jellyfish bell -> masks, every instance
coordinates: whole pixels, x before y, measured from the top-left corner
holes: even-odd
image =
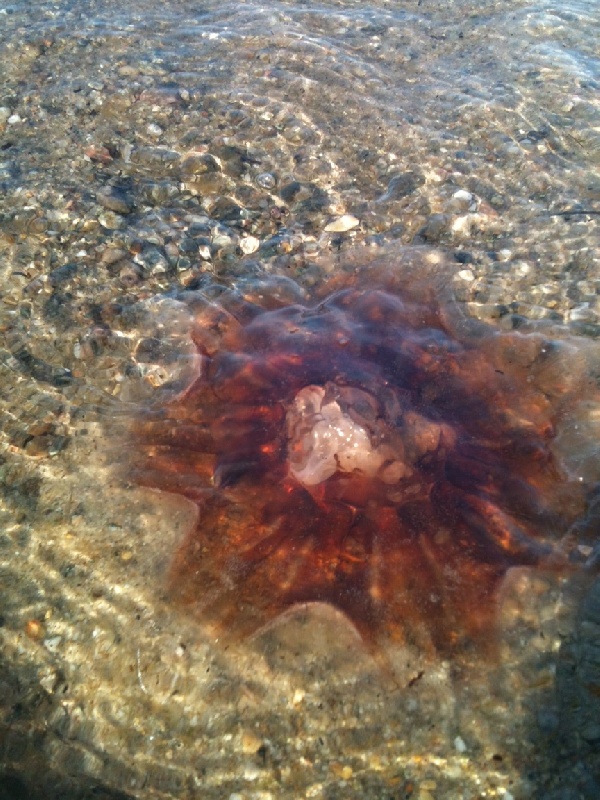
[[[365,261],[354,254],[313,289],[303,289],[288,278],[264,277],[229,287],[211,285],[177,296],[176,332],[165,318],[160,324],[164,337],[181,335],[185,358],[174,385],[158,392],[154,401],[138,404],[128,420],[127,479],[152,489],[183,496],[196,505],[199,516],[174,552],[168,578],[171,598],[227,640],[251,636],[302,608],[326,605],[345,617],[376,656],[390,643],[407,643],[447,656],[471,646],[485,650],[493,636],[500,586],[509,570],[523,566],[549,570],[569,570],[574,538],[565,536],[584,515],[596,459],[592,448],[586,457],[586,473],[576,475],[570,453],[580,440],[572,431],[600,405],[598,387],[591,374],[592,349],[562,331],[556,339],[543,332],[506,331],[467,317],[453,297],[451,273],[439,253],[425,248],[407,248]]]

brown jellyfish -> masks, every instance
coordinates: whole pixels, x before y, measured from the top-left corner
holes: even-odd
[[[173,557],[169,579],[171,595],[209,625],[234,638],[255,633],[301,603],[325,603],[344,613],[374,654],[389,642],[405,642],[448,655],[468,643],[486,645],[492,636],[499,587],[509,568],[525,565],[564,569],[569,561],[566,532],[585,511],[586,483],[563,465],[555,447],[557,433],[575,403],[598,396],[581,351],[569,342],[534,332],[507,331],[467,318],[453,299],[448,271],[437,252],[412,248],[359,268],[342,269],[312,292],[305,292],[287,279],[273,278],[183,293],[179,299],[188,307],[198,367],[188,385],[136,414],[131,426],[131,455],[127,465],[134,483],[184,496],[198,505],[198,520]]]

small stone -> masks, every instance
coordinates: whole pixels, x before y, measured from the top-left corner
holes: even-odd
[[[248,764],[245,768],[243,774],[244,779],[249,781],[253,781],[257,779],[260,775],[260,771],[258,767],[254,764]]]
[[[43,623],[36,619],[31,619],[26,622],[25,627],[25,633],[27,637],[34,641],[41,640],[45,634],[45,629]]]
[[[469,282],[473,281],[475,278],[475,276],[471,269],[463,269],[458,272],[457,275],[460,279]]]
[[[48,694],[52,694],[56,689],[59,684],[59,676],[57,672],[51,668],[47,668],[47,671],[41,674],[39,682],[41,686]]]
[[[458,236],[469,237],[478,218],[475,214],[467,213],[455,218],[452,223],[451,229],[453,234]]]
[[[527,276],[531,273],[532,269],[531,265],[526,262],[521,261],[519,262],[515,262],[514,267],[515,272],[518,276],[523,277]]]
[[[62,640],[62,636],[55,636],[44,640],[44,645],[49,652],[53,653],[57,652]]]
[[[190,237],[188,237],[181,240],[179,244],[178,249],[181,253],[194,254],[198,252],[199,244],[197,240]]]
[[[454,740],[454,746],[457,752],[462,753],[466,752],[467,748],[467,747],[463,739],[459,736],[457,736]]]
[[[186,175],[199,175],[214,172],[220,172],[221,170],[219,163],[215,157],[210,154],[200,154],[192,153],[185,157],[181,165],[182,172]]]
[[[453,193],[453,197],[460,200],[463,200],[469,204],[473,202],[473,195],[469,192],[465,190],[461,189]]]
[[[208,217],[204,218],[195,218],[190,224],[187,232],[189,237],[205,237],[211,233],[211,225]]]
[[[86,148],[84,152],[86,157],[92,161],[107,164],[111,162],[113,158],[108,148],[102,145],[95,145],[93,144]]]
[[[277,182],[275,178],[271,173],[266,172],[260,174],[256,177],[256,181],[257,185],[264,189],[269,190],[275,188]]]
[[[295,706],[301,704],[304,699],[304,691],[300,689],[296,689],[293,696],[292,700],[292,704]]]
[[[34,457],[44,457],[56,454],[66,447],[66,437],[43,434],[44,435],[35,436],[27,442],[25,448],[27,455]]]
[[[164,131],[158,124],[152,123],[147,126],[146,130],[149,135],[155,137],[160,137]]]
[[[284,202],[289,203],[293,202],[302,189],[302,184],[297,181],[292,181],[281,188],[280,193],[281,198]]]
[[[431,214],[421,232],[421,234],[426,241],[435,243],[439,241],[448,230],[450,219],[448,215],[439,213]]]
[[[324,227],[325,232],[332,233],[337,233],[346,232],[355,228],[359,225],[359,220],[351,214],[345,214],[331,222]]]
[[[477,207],[477,201],[474,195],[467,191],[462,189],[455,192],[452,196],[447,208],[447,211],[451,213],[463,213],[467,211],[475,211]]]
[[[248,755],[251,754],[255,754],[259,749],[263,743],[261,739],[251,732],[244,732],[241,737],[241,744],[242,752]]]
[[[107,267],[117,263],[127,257],[128,253],[122,248],[110,246],[103,251],[100,261],[101,264]]]
[[[53,423],[50,421],[39,421],[29,426],[28,431],[28,435],[33,437],[46,435],[53,430]]]
[[[213,204],[210,210],[211,216],[220,221],[232,224],[241,222],[246,218],[247,214],[245,210],[241,205],[231,198],[226,196],[220,196]]]
[[[143,271],[140,266],[128,261],[123,263],[123,266],[119,273],[119,279],[122,286],[127,287],[131,287],[139,283],[143,276]]]
[[[229,235],[225,233],[218,233],[213,238],[212,243],[215,248],[219,249],[230,246],[233,242],[233,238]]]
[[[151,247],[144,250],[142,253],[135,256],[134,261],[142,266],[148,273],[156,275],[164,273],[168,271],[169,264],[165,256],[156,248]]]
[[[399,199],[413,193],[418,187],[424,183],[424,178],[420,175],[413,172],[406,172],[392,177],[389,182],[386,191],[378,198],[376,202],[381,203]]]
[[[164,147],[140,147],[132,150],[130,158],[131,162],[153,170],[159,167],[170,170],[180,162],[181,156],[178,152]]]
[[[179,250],[177,246],[174,242],[168,242],[165,246],[165,254],[170,263],[174,264],[177,263],[178,258],[179,254]]]
[[[98,202],[105,208],[115,213],[123,215],[130,214],[134,206],[132,199],[123,191],[115,187],[105,187],[98,192],[97,197]]]
[[[251,254],[257,251],[260,245],[260,242],[258,238],[253,236],[243,237],[240,241],[239,246],[242,251],[245,255]]]

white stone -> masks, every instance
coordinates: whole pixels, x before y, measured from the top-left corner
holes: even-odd
[[[155,137],[161,136],[163,133],[163,129],[157,124],[151,122],[146,129],[148,134]]]
[[[456,218],[452,223],[451,230],[455,235],[467,237],[470,236],[473,226],[478,216],[471,213],[466,213]]]
[[[345,214],[331,222],[324,227],[325,232],[332,233],[346,232],[355,228],[359,225],[359,220],[351,214]]]
[[[260,245],[260,242],[258,238],[253,236],[246,236],[240,240],[239,244],[240,248],[245,255],[251,254],[257,251]]]
[[[471,204],[473,200],[473,195],[469,192],[463,189],[456,191],[453,195],[453,197],[459,200],[465,201],[466,203]]]
[[[57,652],[61,644],[62,640],[62,636],[54,636],[44,640],[43,644],[48,651],[53,654]]]

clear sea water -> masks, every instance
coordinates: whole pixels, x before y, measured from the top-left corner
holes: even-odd
[[[599,334],[600,297],[600,4],[595,0],[451,0],[236,2],[172,0],[0,2],[0,390],[2,505],[0,601],[0,797],[224,798],[229,800],[435,798],[594,798],[600,796],[597,723],[599,616],[585,584],[518,574],[507,593],[500,664],[466,674],[452,664],[405,663],[406,685],[391,695],[340,619],[299,619],[251,652],[228,654],[165,600],[161,579],[190,511],[120,483],[96,454],[94,409],[99,395],[126,399],[131,376],[152,387],[163,379],[160,365],[143,373],[135,359],[140,338],[165,338],[165,317],[147,323],[158,298],[205,275],[227,283],[262,265],[309,286],[320,279],[318,257],[356,246],[428,244],[440,248],[456,269],[456,294],[472,314],[501,325],[507,309],[530,319],[566,324],[588,343]]]

